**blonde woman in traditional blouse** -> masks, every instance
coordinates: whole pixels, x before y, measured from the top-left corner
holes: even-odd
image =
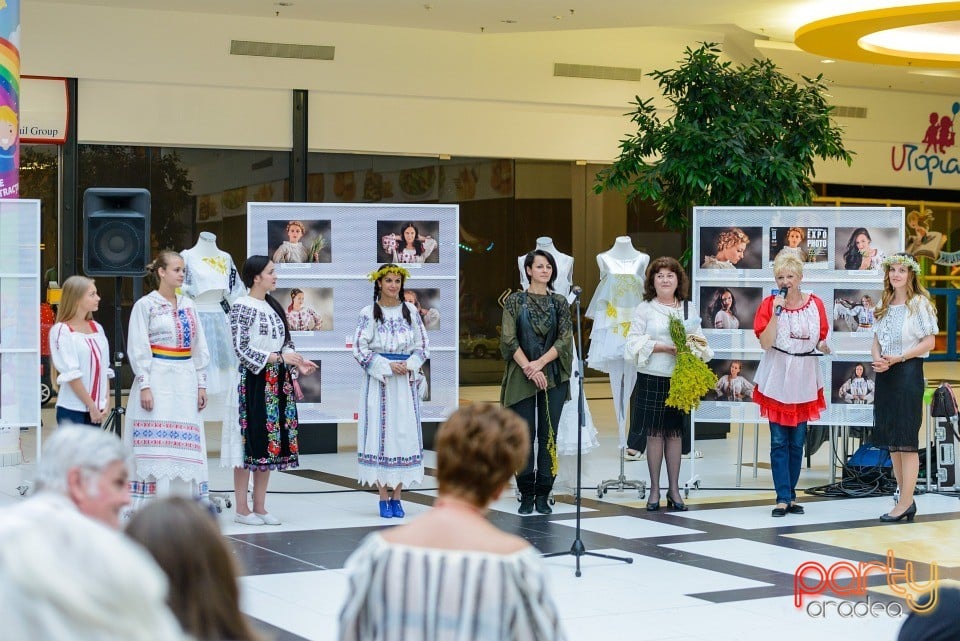
[[[80,276],[71,276],[64,283],[56,322],[50,330],[49,339],[52,361],[58,373],[57,382],[60,388],[56,405],[56,419],[58,424],[68,423],[97,426],[105,420],[110,409],[109,380],[115,376],[110,366],[110,354],[107,339],[102,326],[93,320],[92,313],[98,310],[100,298],[93,280]]]
[[[876,320],[872,352],[875,381],[873,444],[889,450],[895,477],[900,488],[899,503],[879,519],[885,522],[912,521],[917,513],[913,498],[919,466],[918,433],[923,417],[924,378],[922,361],[934,346],[938,327],[936,312],[928,293],[919,280],[920,266],[910,254],[898,253],[883,259],[884,287],[881,302],[875,312]]]
[[[133,451],[135,462],[130,485],[134,508],[140,508],[148,501],[159,496],[180,495],[202,498],[208,495],[208,473],[204,423],[200,413],[207,404],[206,373],[210,358],[202,327],[192,299],[176,292],[184,283],[185,263],[178,253],[168,250],[160,252],[147,270],[157,280],[158,288],[139,299],[133,306],[127,338],[128,357],[135,376],[125,419],[124,439]]]

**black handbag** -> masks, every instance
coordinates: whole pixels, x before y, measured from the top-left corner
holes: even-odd
[[[932,417],[953,418],[958,416],[958,406],[956,398],[949,383],[944,382],[939,385],[933,394],[930,407],[930,414]]]

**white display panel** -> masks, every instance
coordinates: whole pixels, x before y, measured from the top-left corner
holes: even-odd
[[[832,325],[828,339],[833,354],[820,358],[827,408],[813,424],[855,425],[868,426],[873,424],[872,398],[839,391],[859,363],[864,366],[864,378],[872,382],[870,348],[874,337],[866,315],[859,319],[860,307],[878,304],[883,280],[880,258],[903,250],[904,208],[862,207],[695,207],[693,214],[694,239],[691,298],[703,321],[704,333],[716,354],[710,365],[719,376],[727,374],[733,361],[740,361],[741,375],[749,380],[763,352],[753,331],[753,321],[760,302],[776,288],[771,266],[777,253],[787,246],[805,258],[802,290],[822,298]],[[759,407],[748,398],[730,400],[710,391],[696,412],[696,420],[708,422],[760,422]],[[717,241],[731,239],[739,229],[748,239],[742,252],[718,247]],[[729,292],[735,304],[735,314],[722,300]]]
[[[18,464],[21,460],[19,441],[20,427],[37,427],[38,458],[40,441],[40,251],[40,202],[36,200],[0,200],[0,465]]]
[[[425,370],[430,395],[422,402],[421,413],[423,421],[442,421],[458,407],[458,340],[459,208],[455,205],[403,205],[296,203],[248,203],[248,255],[263,254],[283,260],[289,256],[305,256],[306,262],[277,262],[278,287],[274,294],[284,309],[292,304],[292,289],[302,290],[304,303],[317,312],[320,323],[306,323],[302,330],[291,332],[297,350],[321,365],[315,380],[300,380],[306,398],[297,404],[301,423],[356,422],[363,371],[352,356],[352,342],[361,309],[373,302],[373,286],[366,276],[384,262],[394,262],[392,235],[402,236],[404,223],[413,222],[420,238],[428,237],[437,244],[428,252],[426,242],[411,260],[423,262],[402,263],[412,273],[404,288],[415,291],[432,324],[428,329],[431,356]],[[298,238],[299,226],[289,227],[290,221],[302,222],[303,236]],[[288,246],[295,241],[304,249]]]

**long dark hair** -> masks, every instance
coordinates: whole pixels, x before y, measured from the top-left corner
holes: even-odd
[[[423,255],[423,242],[419,240],[420,233],[415,223],[411,221],[403,224],[401,228],[400,241],[398,244],[400,247],[399,255],[407,246],[406,241],[403,234],[407,228],[413,228],[415,232],[415,237],[412,245],[417,256]]]
[[[244,284],[248,289],[252,288],[256,276],[261,275],[271,261],[270,257],[263,255],[254,255],[247,258],[243,267],[241,278]],[[286,319],[286,313],[281,304],[269,293],[265,293],[265,300],[281,319],[284,327],[284,342],[288,344],[291,340],[289,326]]]
[[[554,283],[557,277],[557,265],[553,256],[549,253],[540,249],[536,249],[525,255],[524,262],[524,272],[527,276],[529,280],[533,280],[526,270],[532,268],[535,258],[538,256],[545,257],[552,268],[551,278],[547,284],[548,291],[553,292]]]
[[[404,299],[404,290],[405,278],[399,270],[398,266],[392,263],[388,263],[379,266],[377,271],[388,270],[384,275],[387,273],[395,273],[401,278],[401,285],[398,296],[400,302],[402,315],[404,319],[408,324],[412,325],[412,318],[406,302]],[[383,313],[379,303],[381,291],[380,278],[373,283],[374,290],[373,291],[373,315],[376,322],[383,323]],[[391,268],[398,270],[393,272],[388,271]]]
[[[710,318],[712,321],[718,312],[723,310],[723,304],[722,299],[724,293],[729,292],[731,296],[732,300],[731,308],[729,313],[734,316],[736,316],[736,303],[734,293],[728,288],[719,288],[708,310]]]
[[[844,258],[845,270],[859,270],[863,258],[856,246],[856,240],[859,235],[864,235],[872,242],[871,236],[866,228],[861,227],[854,230],[846,246],[844,253]]]

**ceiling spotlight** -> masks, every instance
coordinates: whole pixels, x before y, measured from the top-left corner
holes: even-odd
[[[510,18],[501,20],[501,23],[508,24],[515,24],[519,21],[515,19],[508,19]]]
[[[562,20],[562,16],[560,15],[555,15],[554,14],[553,19],[558,21]]]
[[[823,59],[819,61],[824,64],[832,64],[836,62],[836,60],[827,58]]]

